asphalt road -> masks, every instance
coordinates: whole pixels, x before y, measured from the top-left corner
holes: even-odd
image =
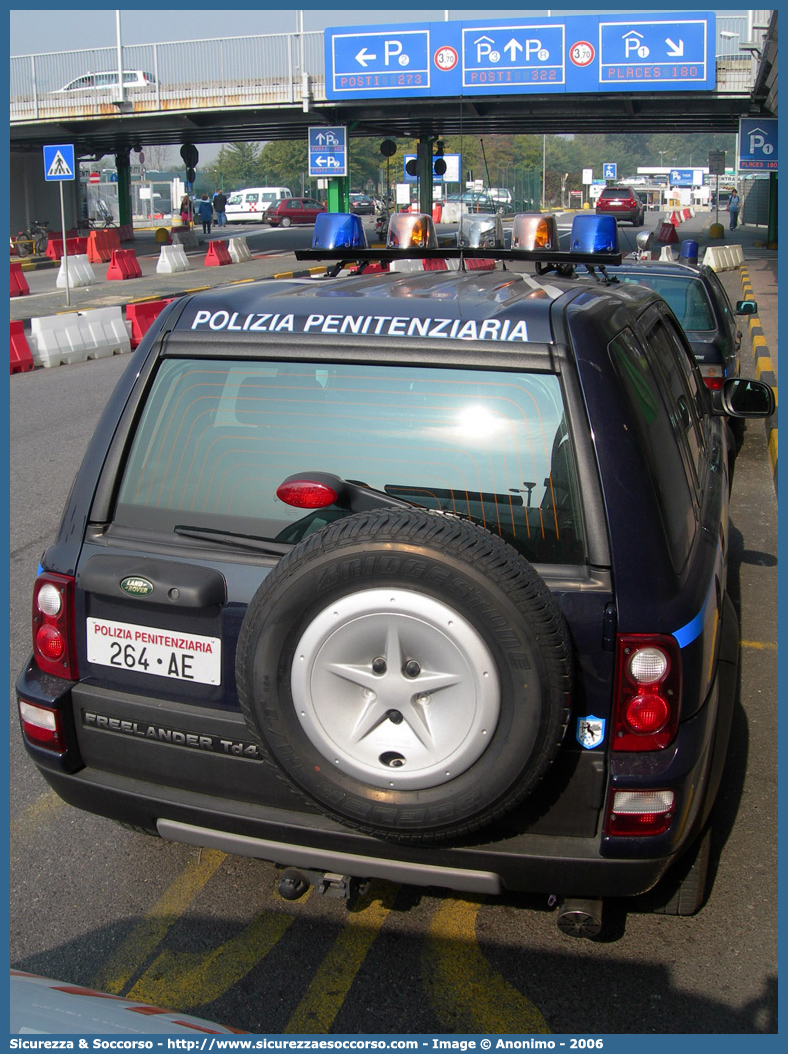
[[[740,609],[742,632],[741,686],[714,837],[713,888],[707,905],[695,918],[649,915],[644,904],[609,904],[607,937],[597,942],[572,940],[557,931],[554,912],[544,899],[514,896],[490,900],[380,883],[349,913],[342,902],[316,895],[285,903],[276,892],[276,870],[269,864],[170,843],[131,832],[65,805],[50,790],[23,751],[12,685],[29,652],[31,586],[41,552],[52,538],[76,467],[102,407],[129,359],[117,357],[11,376],[10,390],[11,684],[10,743],[11,966],[194,1013],[254,1033],[558,1033],[571,1035],[692,1033],[724,1035],[777,1032],[777,506],[762,424],[750,425],[736,469],[731,514],[730,590]],[[736,297],[735,273],[725,278]]]

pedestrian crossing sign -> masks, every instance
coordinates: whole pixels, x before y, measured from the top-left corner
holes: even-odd
[[[45,181],[63,181],[75,179],[75,169],[74,148],[73,144],[63,144],[59,145],[44,145],[43,150]]]

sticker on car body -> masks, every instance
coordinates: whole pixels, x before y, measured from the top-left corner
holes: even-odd
[[[129,672],[142,673],[175,679],[217,685],[221,683],[221,641],[217,638],[193,634],[183,634],[158,628],[94,618],[87,618],[87,650],[89,662]]]
[[[584,717],[579,718],[577,722],[576,737],[578,742],[586,749],[593,749],[601,744],[604,740],[606,720],[593,715],[589,715]]]

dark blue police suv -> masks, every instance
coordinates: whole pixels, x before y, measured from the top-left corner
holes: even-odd
[[[356,267],[332,277],[235,285],[183,296],[166,307],[140,345],[100,420],[33,588],[33,654],[17,683],[26,748],[49,783],[68,803],[170,839],[268,860],[285,868],[279,888],[293,898],[313,882],[351,897],[357,882],[376,877],[492,894],[512,890],[556,895],[560,928],[575,934],[598,934],[604,897],[632,897],[656,887],[654,906],[679,915],[703,904],[712,807],[723,772],[737,678],[739,627],[726,586],[729,484],[725,414],[763,418],[775,408],[770,388],[741,378],[726,381],[716,411],[677,319],[654,290],[607,282],[604,267],[589,265],[598,281],[579,281],[542,264],[536,277],[511,261],[545,258],[545,251],[495,250],[437,251],[429,216],[392,218],[394,245],[371,265],[357,216],[319,216],[314,241]]]

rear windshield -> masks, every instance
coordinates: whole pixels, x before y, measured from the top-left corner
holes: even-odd
[[[603,188],[600,196],[603,198],[630,198],[634,196],[631,190],[625,187],[614,187],[610,188]]]
[[[245,533],[280,542],[296,542],[347,512],[334,508],[307,512],[284,505],[275,495],[280,482],[295,472],[323,471],[382,490],[422,506],[467,517],[509,540],[531,561],[547,563],[580,563],[585,553],[574,457],[566,427],[562,390],[558,377],[551,374],[495,372],[406,366],[384,368],[349,364],[172,360],[160,364],[128,458],[115,515],[116,525],[163,531],[190,526]]]

